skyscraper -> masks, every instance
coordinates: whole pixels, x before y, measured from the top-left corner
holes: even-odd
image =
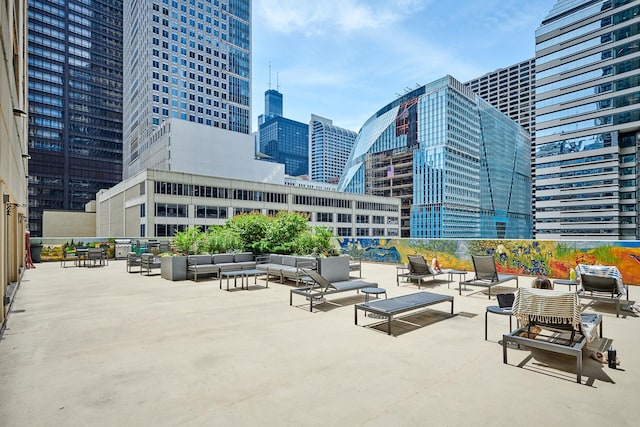
[[[515,121],[532,134],[535,127],[535,99],[534,95],[535,81],[535,59],[531,58],[513,65],[499,69],[467,82],[465,86]]]
[[[312,181],[316,181],[337,184],[341,176],[358,133],[334,125],[331,120],[312,114],[309,126],[310,165],[309,170]]]
[[[425,238],[531,238],[530,143],[528,132],[449,75],[438,80],[407,93],[379,110],[361,128],[337,190],[401,198],[401,237]]]
[[[281,93],[276,90],[270,89],[265,92],[265,111],[264,115],[266,119],[277,116],[283,116],[283,97]]]
[[[95,199],[95,193],[102,188],[109,188],[122,179],[122,0],[106,0],[98,2],[85,2],[29,0],[28,28],[29,124],[29,228],[33,236],[42,236],[42,210],[83,210],[87,202]]]
[[[283,97],[281,93],[272,89],[265,91],[265,114],[259,116],[259,127],[258,134],[259,152],[262,159],[268,161],[285,164],[285,174],[292,176],[300,176],[309,174],[309,125],[282,116],[283,106]]]
[[[543,239],[640,239],[638,215],[638,149],[640,145],[640,23],[640,1],[619,0],[593,1],[559,0],[536,32],[536,106],[535,173],[534,189],[536,210],[535,237]]]
[[[260,152],[268,157],[262,158],[265,160],[285,164],[285,174],[292,176],[300,176],[308,174],[309,158],[309,128],[308,124],[303,123],[280,116],[275,116],[265,121],[259,128]]]
[[[124,129],[124,178],[130,177],[141,169],[139,159],[144,156],[152,143],[151,135],[165,118],[179,119],[246,134],[250,133],[251,0],[140,0],[124,2]]]

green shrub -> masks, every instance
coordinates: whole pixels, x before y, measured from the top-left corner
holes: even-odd
[[[204,237],[203,249],[207,253],[221,253],[244,250],[244,247],[242,239],[236,231],[230,227],[222,226],[210,226]]]
[[[261,214],[255,214],[244,214],[238,215],[227,221],[226,226],[227,227],[235,232],[242,242],[243,250],[247,250],[255,252],[263,252],[259,250],[260,244],[264,239],[271,224],[274,220],[274,218],[267,217]]]
[[[186,255],[202,253],[203,249],[204,233],[200,231],[200,227],[191,227],[186,230],[175,234],[173,242],[180,252]]]
[[[317,255],[328,254],[331,250],[331,239],[333,235],[331,229],[321,226],[317,227],[313,227],[302,233],[293,241],[293,253],[300,255]]]

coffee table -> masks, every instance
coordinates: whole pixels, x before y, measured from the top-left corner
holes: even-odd
[[[229,291],[229,280],[232,276],[234,279],[234,287],[236,287],[236,280],[239,276],[241,279],[241,289],[245,289],[248,290],[249,286],[249,277],[252,276],[254,277],[254,284],[257,284],[257,276],[267,274],[267,272],[262,270],[252,269],[245,270],[220,271],[220,282],[219,286],[222,290],[222,281],[225,276],[227,280],[226,285],[226,290]],[[265,287],[268,287],[268,281],[265,282]],[[244,286],[245,277],[246,279],[246,289]]]
[[[453,315],[454,296],[443,295],[427,292],[420,292],[392,298],[381,300],[375,300],[371,302],[360,303],[354,306],[355,316],[355,324],[358,325],[358,310],[369,312],[379,315],[387,319],[387,333],[391,336],[391,321],[393,317],[398,314],[430,306],[431,305],[443,302],[451,302],[451,314]]]

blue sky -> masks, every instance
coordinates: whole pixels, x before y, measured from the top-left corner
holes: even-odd
[[[264,95],[269,83],[269,63],[271,63],[271,85],[275,90],[278,76],[280,92],[284,95],[284,117],[307,123],[313,113],[333,120],[336,125],[357,131],[371,115],[409,88],[425,84],[449,74],[463,82],[499,68],[505,67],[535,56],[534,33],[557,0],[253,0],[252,113],[252,130],[257,130],[257,115],[264,113]]]

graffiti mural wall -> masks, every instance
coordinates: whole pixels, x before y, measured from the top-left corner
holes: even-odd
[[[596,264],[617,266],[626,284],[640,285],[640,241],[569,241],[563,242],[539,240],[465,240],[383,239],[361,238],[357,239],[337,239],[341,252],[366,261],[400,264],[406,263],[408,254],[421,254],[430,261],[435,255],[443,268],[459,269],[473,271],[471,255],[494,255],[499,272],[535,276],[541,275],[551,278],[569,278],[569,269],[579,264]]]

